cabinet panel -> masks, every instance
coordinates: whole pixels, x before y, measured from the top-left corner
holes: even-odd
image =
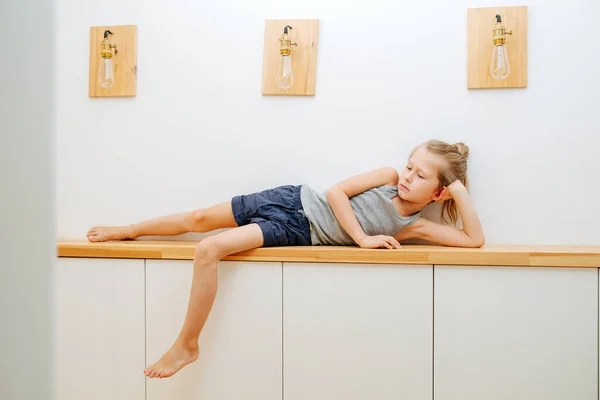
[[[282,263],[252,262],[220,262],[219,267],[219,288],[215,302],[200,338],[200,357],[196,362],[185,367],[172,377],[165,379],[148,379],[148,400],[196,399],[209,400],[238,399],[253,400],[282,400]],[[147,360],[149,365],[159,359],[171,346],[177,337],[185,318],[193,274],[193,263],[188,261],[147,260]]]
[[[56,266],[55,291],[56,311],[55,332],[56,400],[145,400],[145,377],[143,373],[145,353],[144,294],[144,260],[58,258]]]
[[[533,399],[556,400],[598,400],[598,269],[489,267],[453,267],[435,265],[435,321],[434,354],[435,400],[442,400],[529,400]]]
[[[433,281],[432,266],[284,263],[284,400],[388,399],[432,400],[432,337]]]

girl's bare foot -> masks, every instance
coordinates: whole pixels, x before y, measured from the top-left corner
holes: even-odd
[[[101,242],[113,240],[133,239],[131,228],[127,226],[102,226],[100,227],[94,227],[89,230],[86,235],[89,241],[94,242]]]
[[[199,354],[199,350],[198,346],[187,346],[175,343],[171,349],[165,353],[161,359],[144,370],[145,375],[151,378],[164,378],[172,376],[185,366],[197,360]]]

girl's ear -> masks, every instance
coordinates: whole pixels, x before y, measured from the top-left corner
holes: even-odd
[[[444,186],[435,191],[432,197],[433,200],[437,202],[439,202],[443,200],[444,199],[447,192],[447,188]]]

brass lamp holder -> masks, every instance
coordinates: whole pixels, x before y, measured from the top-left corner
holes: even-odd
[[[105,30],[104,34],[104,38],[102,42],[101,43],[101,57],[105,59],[109,59],[112,57],[113,53],[112,54],[112,49],[114,49],[114,53],[116,56],[117,52],[117,45],[114,45],[110,43],[108,36],[114,34],[109,30]]]
[[[297,46],[297,42],[291,42],[291,40],[288,34],[288,27],[291,31],[292,27],[288,25],[287,24],[284,28],[284,32],[280,38],[279,40],[280,42],[280,54],[285,56],[289,56],[291,53],[291,46]]]
[[[496,14],[496,25],[494,26],[493,33],[493,39],[494,45],[501,45],[505,44],[506,40],[505,35],[512,35],[512,30],[506,30],[501,20],[501,16],[500,14]]]

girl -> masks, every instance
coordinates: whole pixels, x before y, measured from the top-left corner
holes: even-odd
[[[166,216],[123,227],[93,227],[86,235],[91,242],[128,239],[152,235],[176,235],[188,232],[207,232],[222,228],[235,228],[204,239],[196,247],[191,292],[185,321],[178,338],[161,359],[144,370],[145,375],[152,378],[165,378],[173,375],[186,365],[195,361],[199,356],[198,339],[215,299],[217,288],[217,267],[219,260],[231,254],[259,247],[311,245],[358,245],[363,248],[378,248],[399,249],[401,240],[419,238],[446,246],[481,247],[484,243],[484,234],[477,215],[467,192],[467,160],[469,149],[464,143],[449,144],[436,140],[429,140],[413,150],[406,165],[400,174],[393,168],[387,167],[360,174],[338,183],[321,195],[305,185],[295,186],[283,186],[257,193],[233,197],[230,201],[209,208]],[[443,202],[442,217],[455,223],[460,212],[463,228],[434,223],[421,217],[421,209],[433,201]]]

